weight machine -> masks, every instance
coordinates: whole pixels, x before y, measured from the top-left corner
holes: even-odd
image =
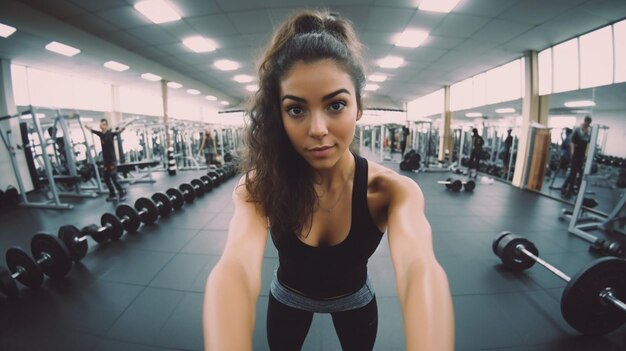
[[[15,115],[0,117],[0,121],[22,116],[30,115],[33,120],[34,127],[42,149],[42,156],[45,166],[46,177],[49,180],[48,185],[52,198],[44,202],[31,202],[27,197],[21,174],[16,158],[16,148],[21,148],[17,145],[13,146],[11,142],[11,133],[8,129],[6,133],[0,129],[0,132],[3,142],[9,153],[19,190],[21,199],[20,206],[33,208],[56,209],[72,209],[73,205],[60,202],[59,192],[55,183],[53,180],[52,167],[50,160],[45,149],[45,139],[42,132],[41,125],[37,117],[36,109],[31,105],[28,109]],[[32,146],[28,145],[23,148],[29,148]]]

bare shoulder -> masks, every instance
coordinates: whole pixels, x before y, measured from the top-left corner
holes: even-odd
[[[382,165],[368,161],[369,172],[368,173],[368,192],[377,193],[386,197],[390,200],[394,198],[401,198],[405,196],[416,196],[422,199],[422,193],[417,183],[412,179],[406,176],[400,174]]]

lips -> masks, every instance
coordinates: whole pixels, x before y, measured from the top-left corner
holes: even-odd
[[[308,149],[308,151],[323,151],[331,148],[333,146],[321,146],[319,147],[313,147]]]
[[[307,149],[308,152],[313,156],[317,158],[323,158],[328,156],[331,152],[333,148],[333,146],[318,146],[316,147],[312,147]]]

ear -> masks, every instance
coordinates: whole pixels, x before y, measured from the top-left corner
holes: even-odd
[[[360,108],[357,113],[357,119],[355,120],[359,121],[361,119],[363,111]]]

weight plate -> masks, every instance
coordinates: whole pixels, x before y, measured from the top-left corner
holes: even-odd
[[[15,273],[19,271],[19,266],[24,270],[16,279],[29,288],[38,288],[43,284],[44,276],[37,264],[27,253],[20,248],[14,247],[6,251],[6,260],[8,268],[11,273]]]
[[[205,190],[206,192],[210,192],[214,187],[213,180],[209,177],[205,175],[206,176],[201,176],[200,179],[205,185]]]
[[[108,235],[105,230],[100,231],[100,227],[99,226],[95,224],[91,224],[91,225],[86,226],[81,229],[83,236],[90,236],[98,243],[102,243],[107,241],[110,239]]]
[[[626,321],[626,313],[611,303],[601,298],[600,293],[608,287],[612,288],[615,296],[622,301],[626,301],[626,261],[615,257],[606,257],[597,260],[588,265],[571,278],[563,292],[561,300],[561,311],[564,318],[573,328],[584,334],[597,336],[606,334],[622,326]]]
[[[137,213],[144,211],[139,216],[143,223],[147,225],[153,224],[157,220],[159,216],[158,207],[152,199],[144,197],[140,197],[142,198],[137,199],[135,203],[135,209],[139,212]]]
[[[450,187],[451,190],[455,192],[459,192],[461,189],[463,185],[461,181],[460,180],[457,180],[453,181]]]
[[[31,253],[34,258],[38,260],[47,254],[50,258],[38,265],[43,273],[52,278],[62,278],[68,274],[72,266],[72,261],[69,252],[60,239],[47,233],[37,233],[31,240]]]
[[[179,188],[183,195],[186,203],[192,203],[195,199],[195,191],[192,185],[191,185],[187,183],[184,183],[179,186]]]
[[[510,234],[500,239],[497,245],[497,254],[500,258],[505,266],[510,270],[515,271],[520,271],[525,270],[531,267],[535,264],[535,260],[522,253],[518,253],[517,245],[523,245],[526,250],[538,257],[538,250],[533,243],[526,239],[512,234]]]
[[[512,235],[512,233],[510,232],[505,231],[503,232],[502,232],[493,240],[492,245],[492,249],[495,255],[499,256],[498,249],[498,244],[501,239],[508,235]]]
[[[179,189],[173,188],[171,188],[166,191],[166,193],[169,197],[172,203],[172,207],[176,210],[179,210],[183,206],[185,201],[182,193]]]
[[[2,266],[0,266],[0,291],[7,296],[11,298],[17,297],[19,293],[17,285],[15,281],[12,277],[11,273]]]
[[[167,216],[171,213],[172,209],[172,203],[167,195],[160,192],[153,194],[151,198],[157,206],[159,211],[159,215],[162,217],[166,217]]]
[[[198,179],[194,179],[190,182],[194,189],[196,194],[196,197],[200,197],[204,195],[205,191],[205,187],[204,182]]]
[[[464,184],[464,190],[470,192],[474,190],[476,186],[476,183],[474,181],[470,180]]]
[[[221,183],[221,178],[219,174],[213,170],[212,170],[207,173],[207,174],[213,181],[214,186],[220,185]]]
[[[129,233],[136,233],[141,223],[141,220],[137,211],[137,210],[129,205],[125,204],[120,204],[116,209],[116,214],[123,226],[125,230]]]
[[[121,222],[118,217],[111,213],[104,213],[101,217],[101,226],[109,228],[102,232],[112,240],[118,240],[123,234],[124,228]],[[96,241],[97,241],[96,237],[92,236]]]
[[[85,257],[88,251],[88,244],[86,240],[81,241],[77,240],[84,236],[78,228],[72,225],[64,225],[59,228],[58,232],[58,236],[63,242],[68,250],[73,261],[77,262],[78,261]]]
[[[451,178],[447,178],[445,181],[447,182],[445,185],[447,189],[450,189],[453,181],[455,181]]]

